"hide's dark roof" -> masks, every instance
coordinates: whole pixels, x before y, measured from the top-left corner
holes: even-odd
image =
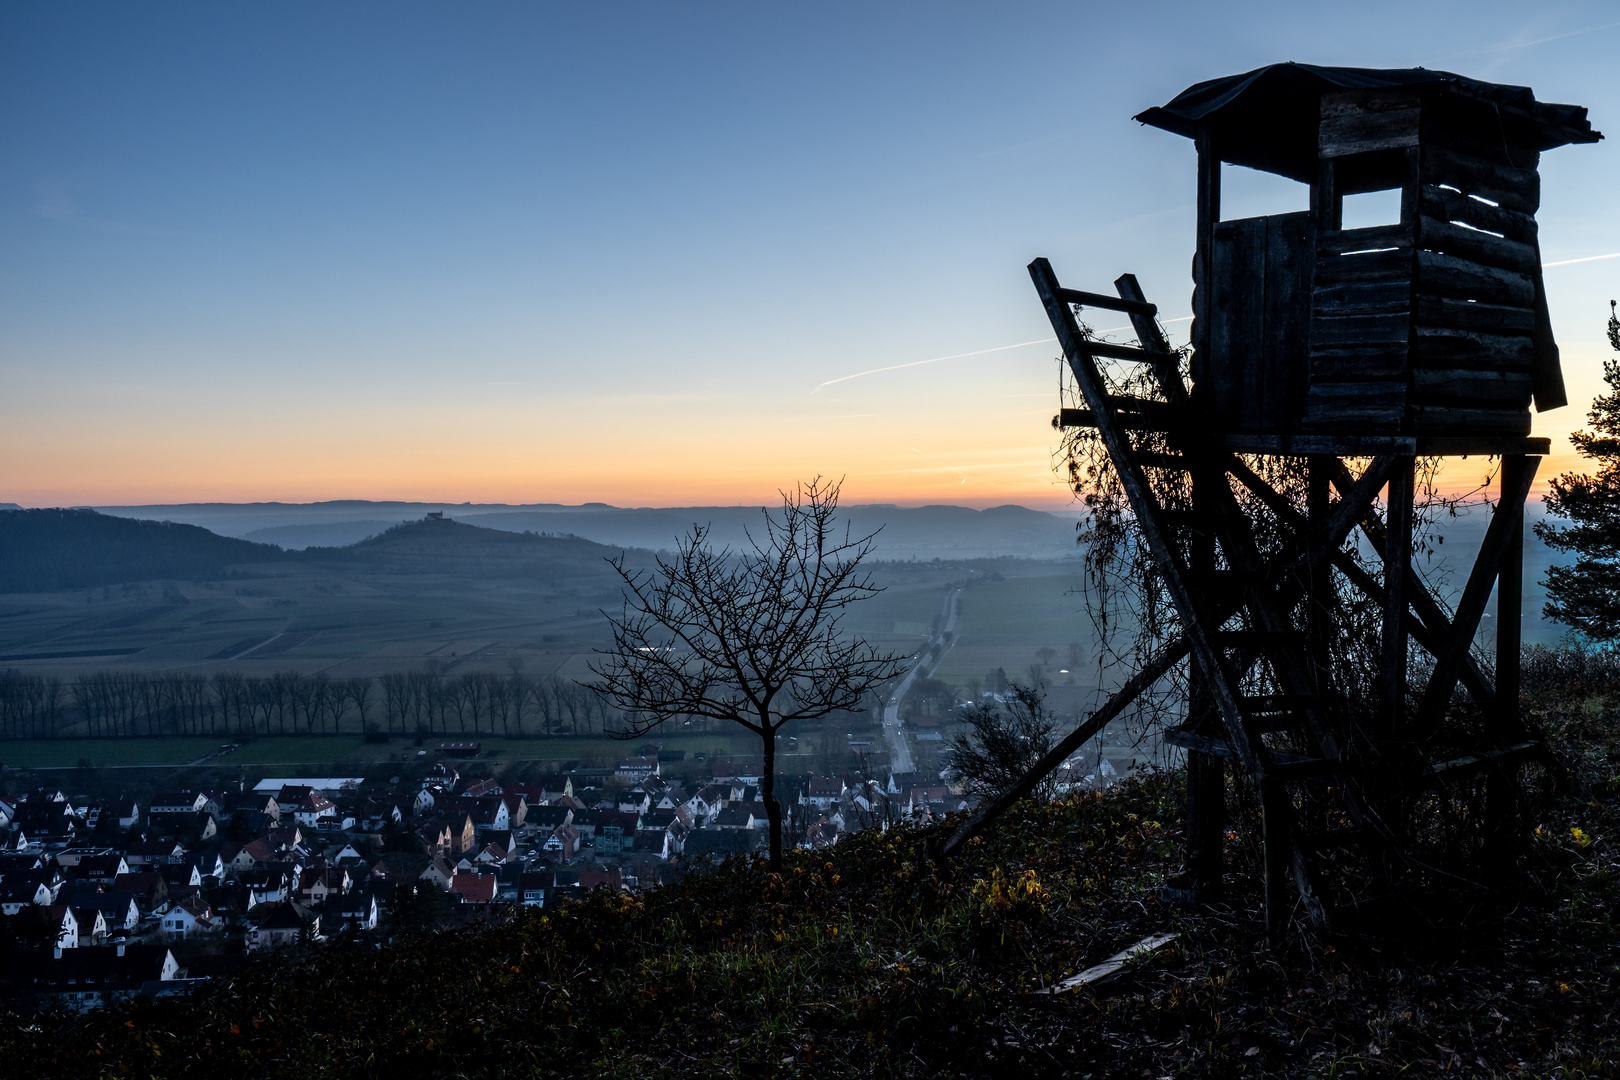
[[[1134,119],[1191,138],[1200,122],[1212,122],[1222,134],[1221,159],[1307,181],[1315,177],[1317,131],[1322,93],[1338,90],[1404,88],[1433,90],[1483,107],[1475,110],[1497,137],[1542,151],[1571,143],[1595,142],[1603,136],[1592,129],[1584,106],[1539,102],[1529,87],[1489,83],[1448,72],[1422,68],[1388,69],[1329,67],[1288,62],[1195,84],[1161,107],[1149,108]]]

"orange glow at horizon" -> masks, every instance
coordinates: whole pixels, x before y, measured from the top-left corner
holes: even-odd
[[[813,392],[816,382],[787,371],[753,386],[712,385],[663,394],[550,393],[544,387],[519,387],[496,394],[479,385],[415,387],[389,396],[368,386],[341,387],[314,401],[277,388],[231,406],[181,384],[102,386],[95,395],[77,395],[33,371],[23,388],[40,406],[0,430],[0,459],[9,463],[0,499],[28,506],[165,504],[191,502],[307,502],[342,499],[500,503],[607,503],[620,506],[764,505],[782,488],[813,476],[842,477],[844,503],[951,504],[979,507],[1014,504],[1059,511],[1076,505],[1054,461],[1055,356],[1018,354],[894,372]],[[1538,472],[1535,499],[1560,472],[1589,470],[1567,441],[1601,386],[1602,343],[1574,343],[1564,354],[1571,406],[1534,416],[1533,434],[1551,439],[1551,451]],[[1450,460],[1438,484],[1449,495],[1477,488],[1488,466],[1482,458]]]

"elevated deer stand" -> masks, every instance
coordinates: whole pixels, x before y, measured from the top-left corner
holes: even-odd
[[[1187,654],[1192,660],[1187,720],[1165,738],[1187,751],[1186,871],[1167,893],[1194,902],[1221,889],[1226,768],[1245,773],[1261,804],[1267,927],[1280,933],[1297,901],[1321,925],[1366,901],[1366,883],[1395,883],[1405,857],[1397,807],[1423,786],[1486,769],[1486,844],[1506,844],[1513,834],[1511,765],[1538,750],[1518,712],[1523,507],[1547,440],[1528,437],[1532,399],[1539,411],[1566,404],[1557,351],[1549,324],[1536,237],[1540,151],[1597,138],[1579,107],[1538,103],[1530,91],[1422,69],[1383,71],[1284,64],[1195,86],[1137,119],[1196,140],[1199,167],[1191,384],[1185,380],[1133,276],[1119,278],[1116,297],[1062,288],[1045,258],[1029,269],[1087,407],[1062,410],[1059,424],[1098,430],[1184,632],[1031,773],[1052,769]],[[1411,571],[1415,458],[1459,455],[1500,456],[1500,498],[1456,608],[1450,613]],[[1327,678],[1323,621],[1343,584],[1383,607],[1377,718],[1355,717]],[[1240,220],[1221,220],[1220,167],[1223,161],[1280,174],[1310,184],[1309,212]],[[1430,757],[1459,681],[1486,716],[1486,735],[1440,761]],[[1401,220],[1374,228],[1341,228],[1344,195],[1398,188]],[[1254,459],[1273,454],[1305,459],[1308,493],[1299,503],[1264,481]],[[1126,313],[1140,343],[1130,347],[1090,339],[1075,317],[1086,306]],[[1112,393],[1097,360],[1146,364],[1153,392],[1146,396]],[[1495,679],[1469,653],[1493,587],[1498,587]],[[1246,491],[1291,539],[1265,556],[1238,492]],[[941,849],[945,856],[1034,784],[1030,777],[971,818]],[[1407,699],[1409,641],[1433,656],[1433,670],[1415,703]],[[1357,528],[1383,558],[1381,580],[1352,559],[1345,544]]]

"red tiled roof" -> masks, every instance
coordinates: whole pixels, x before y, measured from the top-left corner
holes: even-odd
[[[449,891],[461,897],[464,902],[487,902],[492,900],[495,894],[497,878],[494,874],[466,874],[455,874],[450,881]]]

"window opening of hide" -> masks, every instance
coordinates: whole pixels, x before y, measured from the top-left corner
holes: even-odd
[[[1310,185],[1283,176],[1246,167],[1223,163],[1221,170],[1221,220],[1231,220],[1301,212],[1310,210]]]
[[[1397,224],[1401,222],[1401,190],[1397,188],[1386,189],[1343,196],[1342,207],[1341,227],[1347,230],[1376,227]]]

